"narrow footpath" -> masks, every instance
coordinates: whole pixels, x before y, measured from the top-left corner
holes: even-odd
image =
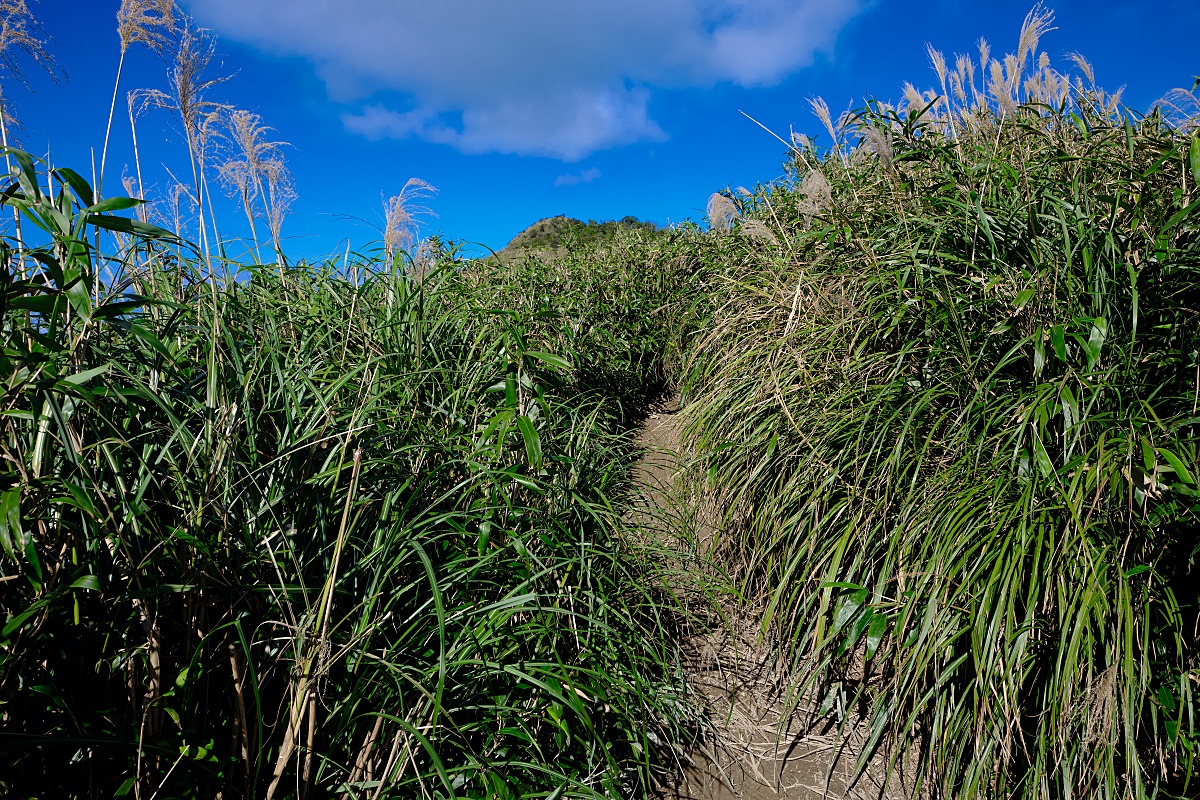
[[[728,596],[705,629],[692,632],[684,646],[689,682],[706,699],[713,733],[686,765],[678,785],[662,789],[661,800],[812,800],[816,798],[903,798],[897,786],[881,792],[880,770],[872,766],[854,788],[846,789],[864,732],[860,726],[843,736],[832,724],[825,729],[809,726],[811,700],[788,698],[788,671],[762,637],[754,610]],[[651,410],[636,439],[644,454],[635,470],[641,487],[637,516],[641,528],[682,554],[697,553],[702,557],[682,560],[682,571],[704,569],[715,531],[700,499],[677,479],[682,467],[680,442],[684,420],[677,398],[670,398]]]

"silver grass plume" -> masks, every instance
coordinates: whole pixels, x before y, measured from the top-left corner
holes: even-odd
[[[927,43],[927,54],[938,77],[941,88],[942,97],[948,99],[949,95],[947,79],[948,75],[947,63],[944,54]]]
[[[219,167],[218,174],[221,181],[242,206],[249,223],[256,253],[259,245],[255,221],[259,217],[258,204],[263,203],[262,218],[271,219],[270,194],[266,187],[269,173],[278,179],[286,170],[280,149],[288,143],[271,141],[267,136],[273,129],[263,124],[259,115],[243,110],[233,110],[225,116],[226,136],[233,145],[235,153]],[[278,249],[277,236],[272,237]]]
[[[62,74],[53,56],[47,48],[51,40],[30,10],[27,0],[0,0],[0,61],[9,74],[28,87],[28,81],[22,69],[22,61],[27,59],[45,71],[57,82]]]
[[[0,0],[0,62],[8,73],[28,88],[29,83],[22,70],[21,61],[26,58],[48,73],[56,83],[62,74],[47,47],[50,39],[30,10],[26,0]],[[0,144],[7,148],[10,144],[9,131],[19,124],[5,95],[0,88]],[[21,262],[24,263],[24,245],[20,214],[17,208],[12,206],[14,227],[18,249],[22,251]],[[6,152],[5,157],[6,172],[12,173],[11,160]]]
[[[706,211],[711,229],[718,232],[726,233],[732,230],[735,221],[739,215],[737,208],[731,199],[720,193],[713,193],[708,200]]]
[[[390,262],[397,251],[410,249],[415,242],[419,228],[418,221],[419,216],[432,213],[428,208],[418,203],[419,200],[430,197],[437,191],[432,185],[418,178],[410,178],[401,189],[400,193],[387,199],[384,204],[385,227],[384,236],[385,258]]]
[[[863,140],[884,166],[890,169],[893,164],[893,149],[887,133],[877,127],[871,125],[865,127],[861,133]]]
[[[142,44],[156,54],[162,54],[167,49],[175,29],[177,12],[174,0],[123,0],[117,13],[118,27],[122,56],[132,44]]]
[[[907,108],[907,113],[919,112],[925,107],[926,101],[921,92],[910,82],[905,82],[902,92]]]
[[[760,220],[754,219],[749,219],[742,222],[739,228],[739,233],[749,238],[764,241],[775,246],[779,245],[779,240],[765,223]]]
[[[116,104],[127,51],[134,44],[141,44],[160,56],[166,49],[174,34],[176,10],[174,0],[122,0],[117,13],[117,31],[120,43],[120,54],[102,150],[100,170],[96,188],[98,194],[102,193],[108,150]]]
[[[1032,58],[1036,52],[1041,37],[1047,33],[1056,29],[1053,25],[1054,17],[1053,12],[1045,8],[1040,1],[1025,17],[1019,37],[1016,58],[1022,67],[1027,57]]]
[[[811,170],[806,175],[800,186],[800,192],[801,198],[797,206],[798,213],[804,218],[806,228],[810,227],[814,217],[824,213],[832,204],[832,191],[830,185],[822,173],[817,170]]]
[[[283,259],[282,250],[282,226],[286,218],[291,212],[292,206],[299,196],[294,187],[291,175],[282,160],[270,160],[264,166],[264,176],[266,180],[267,206],[266,218],[273,245],[282,268]]]
[[[1093,65],[1081,54],[1077,53],[1071,53],[1068,56],[1085,78],[1089,86],[1095,86],[1095,74]]]
[[[201,171],[208,154],[200,150],[207,145],[214,114],[227,109],[226,105],[206,99],[208,91],[228,79],[224,77],[208,78],[206,74],[215,53],[215,40],[207,29],[193,27],[186,21],[179,30],[179,36],[172,64],[168,70],[169,92],[146,90],[142,93],[146,102],[175,114],[182,125],[191,162],[199,220],[199,232],[206,259],[211,268],[208,232],[205,217],[206,180]],[[215,288],[215,278],[210,267],[210,277]]]
[[[815,98],[810,98],[809,103],[814,114],[822,123],[831,136],[833,149],[837,149],[839,145],[839,140],[838,133],[834,125],[829,107],[825,100],[819,96]]]

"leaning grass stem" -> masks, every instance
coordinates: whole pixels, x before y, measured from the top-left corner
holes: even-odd
[[[305,646],[305,653],[301,660],[301,675],[294,688],[286,733],[265,799],[272,800],[294,751],[296,742],[299,736],[302,716],[307,709],[309,719],[308,740],[310,753],[316,725],[315,700],[311,687],[315,674],[327,668],[323,662],[328,652],[328,629],[341,556],[349,530],[350,511],[356,494],[362,455],[362,447],[354,449],[350,482],[332,558],[332,563],[317,604],[317,612]],[[311,759],[306,758],[303,780],[307,782]]]
[[[126,55],[126,47],[122,46],[120,53],[115,81],[110,104],[110,109],[107,121],[99,173],[95,181],[96,200],[102,199],[103,183],[110,137],[115,112],[115,108]]]

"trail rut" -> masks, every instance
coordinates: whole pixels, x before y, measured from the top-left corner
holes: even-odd
[[[811,702],[789,702],[787,669],[770,646],[762,642],[755,609],[729,600],[684,642],[687,677],[706,705],[712,730],[684,767],[675,785],[661,788],[659,800],[811,800],[815,798],[888,798],[904,796],[893,785],[885,793],[880,769],[870,768],[854,787],[847,786],[865,733],[859,725],[848,733],[809,725]],[[651,409],[636,438],[643,455],[634,470],[639,487],[634,511],[643,529],[682,552],[693,550],[704,554],[711,546],[714,530],[677,477],[681,468],[681,435],[683,419],[677,398],[670,398]],[[705,559],[683,559],[685,569],[696,569]]]

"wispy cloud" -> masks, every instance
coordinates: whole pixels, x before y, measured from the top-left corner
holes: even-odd
[[[601,171],[597,168],[590,168],[577,173],[572,173],[559,175],[555,180],[554,185],[555,188],[590,183],[601,177]]]
[[[577,160],[603,148],[666,136],[649,111],[652,90],[711,86],[722,81],[748,87],[769,85],[810,64],[817,52],[830,49],[840,29],[866,0],[615,0],[564,3],[560,0],[459,0],[450,3],[421,0],[185,0],[200,21],[226,36],[275,54],[304,57],[315,65],[333,99],[355,109],[342,117],[349,129],[372,137],[419,138],[451,145],[465,152],[497,151]],[[400,94],[403,106],[382,102]]]

